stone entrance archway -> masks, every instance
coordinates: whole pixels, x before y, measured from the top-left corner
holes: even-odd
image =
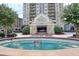
[[[49,19],[48,16],[44,15],[45,14],[42,14],[38,15],[30,25],[30,34],[37,34],[35,33],[40,32],[38,33],[43,32],[41,33],[46,32],[48,34],[54,34],[54,25],[52,21],[52,20]]]

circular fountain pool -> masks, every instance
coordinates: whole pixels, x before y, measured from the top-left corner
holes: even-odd
[[[64,49],[71,48],[75,48],[79,47],[79,41],[68,40],[60,39],[55,39],[43,38],[39,39],[41,38],[29,38],[25,39],[20,39],[14,40],[2,41],[0,42],[0,46],[2,46],[10,48],[22,49],[33,50],[55,50]]]

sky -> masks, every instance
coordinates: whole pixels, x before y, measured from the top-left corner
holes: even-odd
[[[16,4],[8,3],[7,5],[14,10],[15,10],[20,18],[23,18],[23,4]]]

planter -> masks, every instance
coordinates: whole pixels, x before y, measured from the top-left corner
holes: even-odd
[[[63,33],[56,33],[54,34],[61,35],[65,33]]]
[[[21,33],[24,35],[28,35],[30,33]]]
[[[6,36],[10,37],[13,37],[18,36],[14,33],[11,33]]]

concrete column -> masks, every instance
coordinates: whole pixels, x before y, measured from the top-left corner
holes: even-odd
[[[48,26],[47,24],[47,32],[49,35],[54,34],[54,25],[49,24]]]
[[[30,34],[36,34],[37,32],[37,30],[36,25],[32,24],[30,26]]]

